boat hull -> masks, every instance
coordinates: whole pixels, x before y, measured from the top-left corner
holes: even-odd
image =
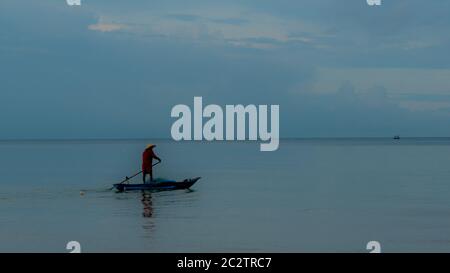
[[[154,183],[138,184],[114,184],[114,187],[118,192],[129,191],[143,190],[160,191],[171,190],[188,189],[197,182],[200,178],[201,177],[195,177],[197,178],[187,179],[179,182],[173,181],[158,182]]]

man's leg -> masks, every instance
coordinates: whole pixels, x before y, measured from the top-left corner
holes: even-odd
[[[143,182],[144,185],[146,182],[146,172],[144,171],[142,176]]]
[[[149,181],[153,182],[153,172],[152,169],[149,173],[150,177],[151,180]]]

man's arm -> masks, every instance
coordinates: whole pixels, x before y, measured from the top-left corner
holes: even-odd
[[[153,154],[153,158],[154,158],[160,162],[161,162],[161,159],[155,154]]]

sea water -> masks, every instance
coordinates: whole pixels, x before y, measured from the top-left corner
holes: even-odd
[[[404,138],[400,140],[375,138],[371,139],[301,139],[281,140],[277,152],[260,152],[255,142],[176,142],[168,140],[110,140],[4,141],[0,141],[0,252],[68,252],[65,245],[70,241],[80,242],[82,252],[366,252],[366,246],[369,241],[379,241],[384,252],[450,251],[450,138]],[[199,176],[203,177],[190,190],[118,193],[108,190],[112,184],[139,171],[142,151],[148,142],[157,144],[156,152],[164,161],[154,168],[155,176],[178,180]],[[138,176],[133,181],[140,184],[142,178]]]

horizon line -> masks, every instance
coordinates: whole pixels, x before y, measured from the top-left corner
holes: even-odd
[[[177,141],[170,138],[166,138],[156,137],[154,138],[150,137],[148,138],[7,138],[1,139],[0,137],[0,142],[77,142],[100,141],[162,141],[187,142],[222,142],[237,141],[242,142],[249,141],[247,142],[262,141],[260,140],[215,140],[211,141],[205,140],[187,140]],[[325,140],[330,139],[372,139],[393,139],[395,136],[334,136],[330,137],[283,137],[279,140],[306,140],[321,139]],[[406,136],[404,137],[400,137],[400,139],[428,139],[432,138],[437,139],[441,139],[450,138],[450,136]]]

